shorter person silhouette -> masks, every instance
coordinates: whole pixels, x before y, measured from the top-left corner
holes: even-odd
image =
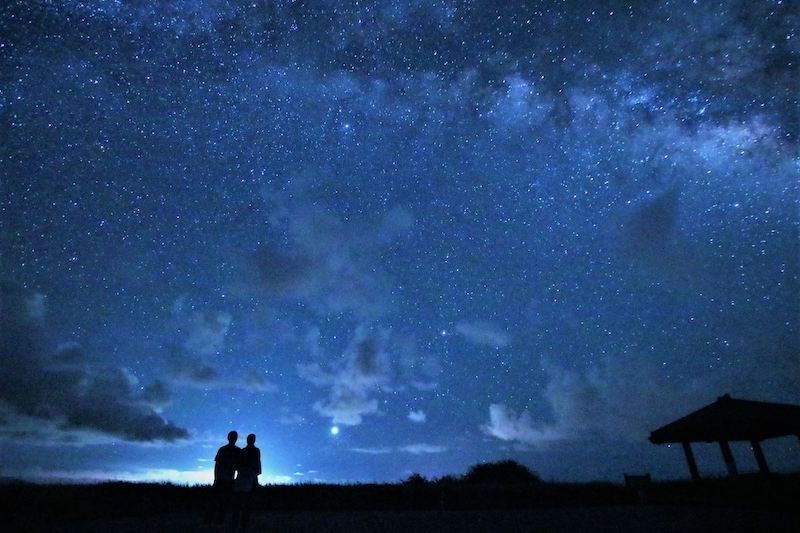
[[[247,439],[247,446],[240,451],[236,479],[234,483],[234,494],[235,502],[233,518],[233,526],[246,530],[248,525],[252,507],[253,493],[258,486],[258,477],[261,473],[261,459],[260,450],[255,446],[256,434],[248,434]]]
[[[206,520],[218,524],[222,524],[226,513],[231,504],[233,494],[235,475],[239,461],[241,450],[236,444],[239,434],[235,431],[230,431],[227,437],[229,443],[219,448],[215,457],[213,493],[213,501],[209,508]]]

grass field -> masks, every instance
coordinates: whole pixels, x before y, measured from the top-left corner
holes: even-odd
[[[356,533],[433,532],[524,532],[531,531],[554,532],[590,531],[601,532],[761,532],[800,532],[800,523],[796,514],[784,512],[698,507],[666,506],[625,506],[617,507],[537,509],[505,511],[437,511],[325,512],[257,513],[252,517],[249,532],[309,533],[326,532]],[[198,515],[190,513],[165,514],[147,517],[115,519],[64,524],[46,523],[16,524],[14,531],[114,532],[163,531],[185,532],[194,531],[230,531],[229,526],[205,526]]]
[[[367,532],[555,532],[578,531],[618,532],[636,531],[649,532],[800,532],[800,510],[796,506],[800,477],[796,475],[710,480],[697,484],[687,482],[653,483],[642,495],[613,483],[566,484],[549,483],[493,485],[452,482],[432,482],[392,484],[268,486],[257,491],[249,531],[354,533]],[[91,485],[38,485],[19,483],[0,485],[0,509],[3,531],[125,532],[144,531],[228,531],[232,528],[204,525],[203,516],[210,503],[211,493],[208,487],[188,487],[165,484],[110,483]]]

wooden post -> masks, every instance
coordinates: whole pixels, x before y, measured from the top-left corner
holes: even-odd
[[[760,472],[766,474],[770,472],[762,449],[759,441],[753,440],[751,444]]]
[[[736,477],[738,473],[737,467],[728,442],[723,440],[719,442],[720,448],[730,477]]]
[[[682,445],[690,472],[692,480],[695,481],[699,481],[700,477],[694,455],[689,442],[682,442]]]

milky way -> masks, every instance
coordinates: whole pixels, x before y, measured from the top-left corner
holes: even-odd
[[[397,480],[417,471],[427,477],[463,472],[475,462],[514,457],[549,479],[621,479],[622,472],[649,472],[662,477],[686,476],[680,451],[647,443],[649,431],[721,396],[800,403],[800,103],[800,9],[788,1],[536,2],[133,1],[6,2],[0,10],[1,218],[0,475],[39,479],[134,479],[207,480],[214,452],[230,429],[257,433],[267,482]],[[764,444],[773,469],[799,468],[796,439]],[[723,471],[717,449],[700,445],[700,470]],[[756,468],[747,447],[733,447],[744,468]]]

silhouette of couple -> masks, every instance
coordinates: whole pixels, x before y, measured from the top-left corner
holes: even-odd
[[[258,477],[261,473],[261,460],[260,451],[255,445],[256,438],[255,434],[248,434],[247,439],[247,445],[243,449],[235,445],[239,434],[235,431],[229,431],[227,444],[219,448],[215,457],[214,480],[213,488],[214,500],[213,504],[209,509],[207,520],[217,524],[223,523],[225,514],[228,508],[233,506],[232,527],[239,527],[243,530],[247,528],[251,510],[253,492],[258,486]]]

